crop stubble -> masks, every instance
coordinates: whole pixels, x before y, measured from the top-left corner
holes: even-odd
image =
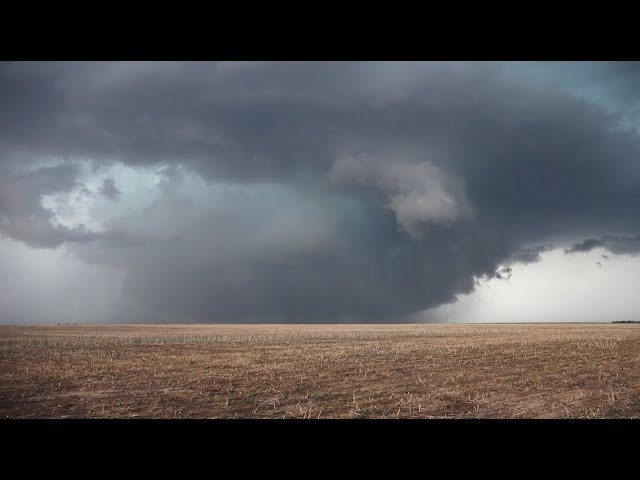
[[[481,325],[286,325],[0,326],[0,418],[493,418],[635,418],[640,416],[640,325],[608,324],[489,324]]]

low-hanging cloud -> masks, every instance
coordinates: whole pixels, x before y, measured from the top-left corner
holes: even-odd
[[[587,239],[581,242],[575,244],[564,251],[568,254],[583,253],[589,252],[597,248],[601,248],[611,253],[619,255],[631,255],[633,256],[640,255],[640,236],[631,237],[606,235],[600,239]]]

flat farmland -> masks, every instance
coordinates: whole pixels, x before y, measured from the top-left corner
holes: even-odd
[[[386,418],[640,418],[640,324],[468,324],[464,325],[270,325],[0,326],[0,418]]]

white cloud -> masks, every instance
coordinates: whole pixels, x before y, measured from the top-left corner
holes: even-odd
[[[399,162],[394,159],[384,160],[363,154],[356,156],[345,156],[336,160],[329,174],[332,181],[339,183],[344,182],[366,184],[372,184],[386,193],[388,201],[387,207],[395,212],[399,228],[414,237],[421,237],[420,225],[427,223],[449,225],[458,220],[472,216],[472,211],[461,182],[449,175],[433,164],[427,161],[416,163]]]

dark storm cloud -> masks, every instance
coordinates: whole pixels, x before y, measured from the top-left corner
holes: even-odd
[[[604,242],[602,240],[592,239],[587,239],[579,243],[573,245],[569,248],[565,250],[565,254],[577,253],[581,253],[588,252],[594,249],[594,248],[598,248],[604,246]]]
[[[640,236],[633,237],[615,236],[605,236],[600,239],[588,239],[576,244],[565,250],[565,253],[569,254],[578,253],[585,253],[597,248],[602,248],[614,254],[623,255],[636,255],[640,254]],[[608,259],[608,257],[603,255],[603,258]]]
[[[11,64],[3,66],[0,91],[11,89],[11,108],[0,125],[0,138],[14,147],[38,149],[51,154],[122,160],[134,165],[181,161],[212,179],[289,181],[293,178],[310,178],[317,183],[340,157],[367,154],[389,162],[408,160],[417,163],[427,161],[466,181],[471,202],[490,220],[504,225],[506,217],[515,222],[513,230],[565,222],[567,217],[590,228],[593,221],[586,213],[594,212],[597,222],[606,222],[611,208],[636,209],[639,204],[640,183],[635,163],[638,153],[638,138],[612,130],[617,118],[592,105],[559,91],[536,89],[508,81],[489,65],[459,64],[280,63],[270,64],[125,64]]]
[[[502,263],[535,263],[547,247],[525,247],[615,232],[639,232],[640,197],[639,140],[635,134],[617,128],[620,117],[568,92],[512,80],[495,65],[466,63],[235,63],[11,63],[0,66],[0,146],[4,152],[90,159],[97,164],[118,161],[130,166],[166,165],[165,196],[144,211],[113,219],[102,234],[58,229],[60,236],[51,239],[50,214],[35,199],[54,187],[41,187],[22,194],[28,213],[4,207],[15,227],[34,211],[42,230],[13,232],[13,238],[53,246],[77,236],[73,251],[84,260],[119,266],[126,271],[126,293],[158,311],[171,310],[209,320],[285,319],[290,321],[391,319],[455,299],[455,295],[472,291],[476,277],[509,277],[510,271],[497,269]],[[213,185],[229,182],[255,192],[208,197],[199,203],[171,192],[183,181],[176,166],[199,173]],[[608,74],[607,79],[628,77],[622,72]],[[264,184],[275,185],[275,191],[260,190]]]
[[[607,99],[613,99],[617,102],[628,104],[640,100],[640,93],[637,86],[640,81],[640,63],[636,61],[568,61],[566,62],[504,62],[504,67],[522,75],[529,75],[535,80],[542,80],[569,88],[580,93],[588,92],[601,95]]]
[[[541,259],[541,254],[552,249],[554,247],[551,245],[540,245],[535,247],[523,248],[518,250],[510,256],[509,261],[515,263],[527,264],[539,262]]]
[[[117,188],[114,179],[110,178],[106,178],[103,182],[100,192],[103,195],[107,198],[113,200],[117,200],[122,192]]]

